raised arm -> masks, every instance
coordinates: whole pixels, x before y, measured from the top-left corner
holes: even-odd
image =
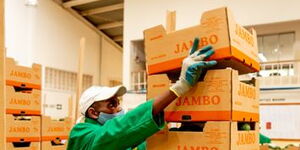
[[[156,115],[161,112],[174,100],[178,97],[182,96],[187,92],[195,85],[202,73],[204,68],[210,67],[216,64],[218,62],[214,61],[205,61],[205,59],[211,56],[214,52],[214,51],[211,46],[207,46],[200,50],[198,50],[199,39],[195,38],[193,45],[191,49],[188,57],[187,57],[183,60],[181,72],[179,80],[173,85],[171,86],[169,90],[156,97],[154,102],[153,105],[153,112],[152,110],[153,115]]]

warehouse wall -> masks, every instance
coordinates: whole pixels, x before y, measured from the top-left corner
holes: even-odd
[[[116,49],[113,45],[112,45],[102,38],[102,42],[101,60],[102,60],[101,65],[101,85],[110,85],[109,81],[115,80],[114,81],[122,82],[122,71],[123,55],[121,51]]]
[[[106,39],[101,40],[100,36],[95,32],[51,0],[39,0],[38,6],[32,7],[25,6],[25,0],[6,0],[5,4],[6,6],[5,10],[6,14],[6,40],[7,56],[15,58],[20,63],[24,65],[30,65],[32,62],[39,63],[45,66],[71,71],[77,71],[78,59],[79,43],[81,36],[86,38],[85,60],[83,73],[93,75],[93,80],[94,84],[100,84],[100,49],[104,50],[102,58],[105,64],[112,55],[107,54],[108,51],[112,52],[116,57],[113,58],[120,58],[122,54],[116,47],[111,45]],[[122,70],[122,59],[116,59],[114,63],[114,70]],[[116,71],[115,78],[121,78],[122,74]],[[107,74],[103,74],[105,80]],[[104,45],[101,47],[101,43]]]
[[[81,37],[86,37],[86,44],[83,73],[88,74],[93,76],[93,84],[109,84],[105,81],[111,77],[115,78],[121,81],[122,75],[122,52],[117,48],[111,44],[108,40],[101,37],[95,32],[51,0],[39,0],[38,6],[34,7],[25,6],[25,0],[5,0],[5,13],[6,39],[5,43],[7,50],[7,56],[15,58],[21,65],[31,65],[31,63],[38,63],[53,68],[76,72],[78,68],[78,62],[79,42]],[[74,96],[71,98],[75,99],[74,93],[69,93],[66,91],[52,91],[44,88],[43,93],[43,103],[48,105],[43,105],[43,115],[50,115],[53,117],[63,117],[69,115],[69,106],[73,106],[69,102],[69,97]],[[51,107],[58,104],[61,105],[62,110],[56,109],[56,107]],[[101,67],[105,70],[101,72]]]
[[[295,21],[291,21],[276,23],[269,24],[257,25],[253,26],[255,29],[257,33],[257,34],[262,35],[278,33],[293,32],[295,32],[295,43],[293,46],[294,51],[295,49],[294,59],[300,59],[300,22],[300,17],[299,20]]]
[[[166,0],[162,1],[158,0],[131,0],[129,1],[125,1],[124,24],[124,61],[123,66],[124,70],[123,75],[123,80],[126,86],[130,87],[130,71],[131,67],[129,62],[131,50],[131,41],[141,39],[143,38],[143,30],[150,27],[161,24],[165,25],[165,15],[167,10],[177,10],[177,17],[176,28],[179,29],[198,24],[200,20],[200,15],[206,10],[213,9],[218,7],[227,6],[232,10],[237,22],[243,25],[253,25],[270,23],[300,19],[300,8],[299,10],[300,1],[296,0],[288,0],[284,1],[278,0],[266,0],[262,1],[258,0],[232,0],[228,1],[224,0],[191,0],[187,1],[175,0]]]

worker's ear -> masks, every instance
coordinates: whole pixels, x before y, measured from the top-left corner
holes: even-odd
[[[89,117],[93,119],[97,119],[99,115],[99,112],[95,111],[96,110],[92,107],[91,107],[89,108],[88,108],[87,112]]]

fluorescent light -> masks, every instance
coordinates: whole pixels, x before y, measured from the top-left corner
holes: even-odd
[[[267,62],[267,58],[262,54],[264,53],[259,53],[258,56],[262,63],[263,62]]]
[[[26,0],[26,5],[29,6],[37,6],[38,2],[38,0]]]

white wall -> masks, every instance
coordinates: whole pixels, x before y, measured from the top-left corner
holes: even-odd
[[[5,25],[6,39],[5,43],[7,50],[7,56],[15,58],[21,65],[30,65],[33,63],[38,63],[44,66],[70,71],[77,72],[78,62],[79,43],[81,37],[86,37],[86,43],[83,73],[88,74],[93,76],[93,84],[106,84],[108,79],[117,79],[122,82],[122,52],[105,39],[101,37],[94,31],[88,27],[57,4],[51,0],[39,0],[38,7],[31,7],[25,6],[25,0],[5,0]],[[52,102],[48,105],[61,104],[63,105],[63,110],[60,110],[60,116],[68,112],[68,98],[62,98],[61,95],[70,93],[49,92],[44,89],[44,96],[48,95],[48,99],[43,97],[45,103]],[[54,112],[50,111],[46,115]]]
[[[130,70],[131,68],[129,58],[130,60],[130,41],[144,38],[143,37],[143,30],[153,26],[161,24],[165,25],[165,15],[167,10],[177,10],[177,20],[176,24],[177,30],[186,27],[198,24],[200,20],[200,15],[206,10],[212,9],[224,6],[228,6],[232,11],[238,23],[242,25],[251,25],[262,24],[285,21],[295,20],[300,19],[300,0],[263,0],[265,1],[257,0],[188,0],[190,1],[174,0],[128,0],[125,1],[124,22],[124,47],[123,80],[125,85],[129,87],[130,85]]]
[[[81,37],[85,37],[86,39],[85,60],[83,73],[93,75],[94,84],[99,83],[100,61],[100,36],[51,0],[39,0],[39,3],[37,7],[31,7],[25,6],[25,0],[6,0],[5,5],[6,21],[5,25],[6,39],[7,56],[15,58],[20,64],[29,65],[32,63],[39,63],[45,66],[71,71],[77,71],[78,60],[79,42]]]
[[[123,69],[122,71],[123,56],[121,51],[116,49],[116,48],[103,38],[102,39],[101,46],[102,44],[101,59],[101,82],[100,80],[101,85],[109,85],[109,81],[112,80],[114,80],[122,82],[122,77]]]
[[[277,23],[260,25],[255,25],[254,27],[258,35],[262,35],[278,33],[293,32],[295,32],[295,45],[294,43],[293,48],[295,51],[294,55],[294,59],[299,59],[300,57],[300,20],[300,16],[299,19],[296,21],[290,21]]]

